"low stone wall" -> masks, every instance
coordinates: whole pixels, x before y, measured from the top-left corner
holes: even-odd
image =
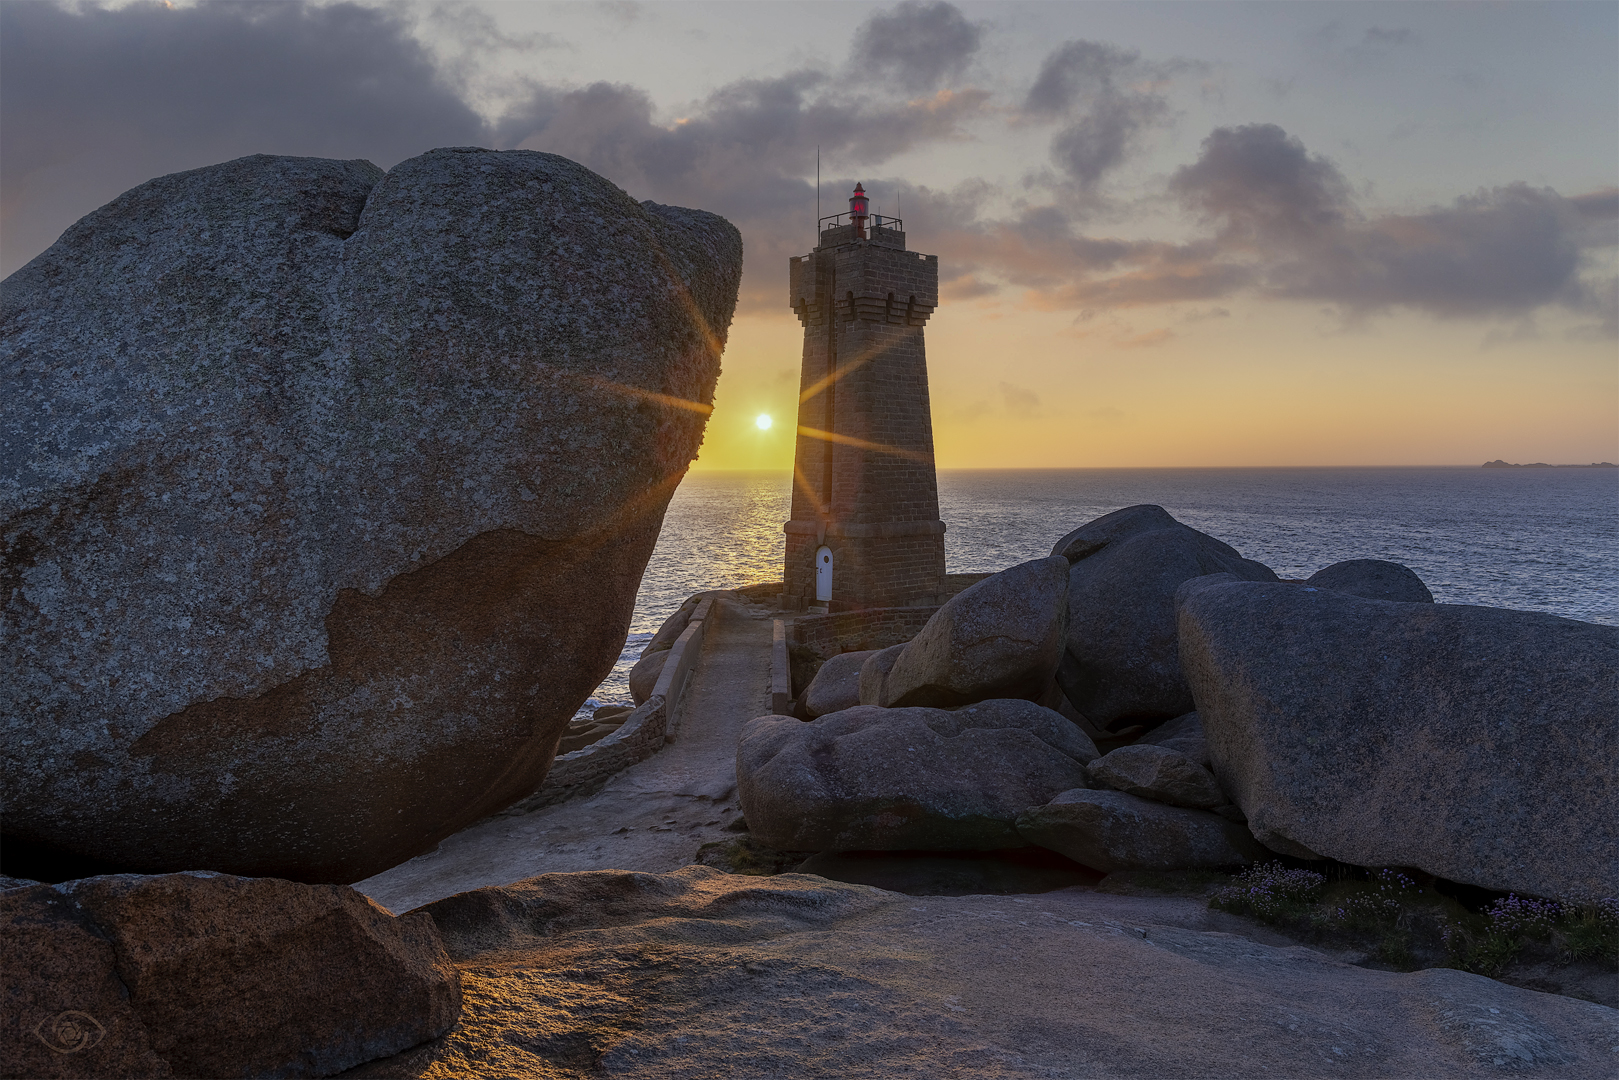
[[[682,701],[701,652],[706,629],[716,624],[722,609],[718,597],[710,596],[701,601],[669,655],[651,696],[627,718],[617,730],[590,745],[556,758],[543,784],[532,794],[495,815],[516,816],[600,790],[613,775],[651,756],[674,737],[680,717]]]
[[[908,641],[918,633],[937,610],[937,606],[875,608],[821,615],[798,616],[791,621],[790,632],[793,641],[810,649],[824,658],[850,651],[885,648]]]
[[[806,652],[822,660],[844,652],[885,648],[910,641],[949,598],[991,575],[987,573],[946,575],[940,605],[875,608],[815,615],[797,615],[789,619],[776,619],[776,640],[772,656],[772,710],[777,713],[786,713],[791,706],[794,690],[803,690],[792,677],[792,653],[797,652],[802,666],[819,667],[819,662],[807,657]]]
[[[793,697],[790,662],[787,641],[786,623],[781,619],[774,619],[773,624],[771,674],[771,707],[773,714],[788,715]]]
[[[686,627],[672,648],[652,692],[652,697],[662,697],[667,703],[666,739],[671,742],[677,733],[682,713],[681,707],[699,656],[707,629],[717,623],[722,608],[718,596],[711,595],[699,603]]]

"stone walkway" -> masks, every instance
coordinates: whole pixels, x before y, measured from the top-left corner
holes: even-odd
[[[672,742],[650,758],[618,774],[596,795],[546,807],[522,816],[489,818],[444,840],[438,848],[353,886],[397,914],[452,894],[491,885],[503,885],[543,873],[612,869],[666,872],[691,863],[702,843],[735,837],[724,826],[741,816],[736,798],[735,749],[742,724],[769,711],[771,618],[765,609],[724,598],[724,616],[706,641]]]

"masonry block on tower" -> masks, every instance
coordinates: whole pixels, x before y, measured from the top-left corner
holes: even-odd
[[[870,216],[864,188],[857,184],[848,214],[821,220],[818,246],[809,254],[791,259],[789,299],[805,330],[791,518],[786,524],[784,604],[798,608],[824,606],[830,611],[939,603],[944,573],[944,525],[939,514],[923,328],[937,304],[938,257],[907,251],[902,221]]]

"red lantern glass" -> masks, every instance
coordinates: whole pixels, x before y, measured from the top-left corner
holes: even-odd
[[[858,183],[850,200],[850,216],[858,218],[867,217],[869,202],[862,185]]]

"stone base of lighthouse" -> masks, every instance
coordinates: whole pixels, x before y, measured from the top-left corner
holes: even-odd
[[[944,544],[945,524],[941,521],[904,521],[844,525],[796,520],[787,522],[783,606],[796,609],[825,606],[828,611],[844,611],[862,608],[928,605],[941,603],[945,569]]]

